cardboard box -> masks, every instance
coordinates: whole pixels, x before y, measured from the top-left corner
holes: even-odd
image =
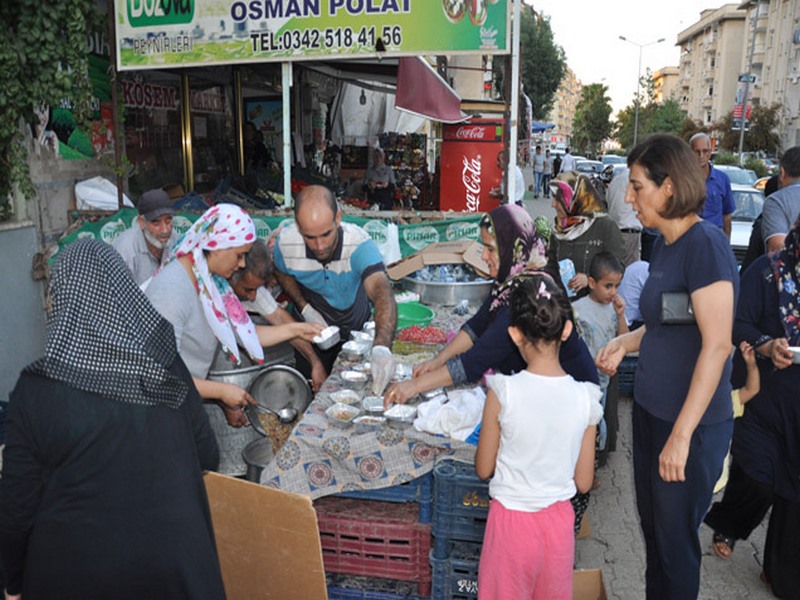
[[[320,537],[316,514],[310,499],[301,495],[284,492],[216,473],[206,473],[204,477],[225,589],[228,600],[285,600],[289,598],[301,598],[305,600],[328,600]]]
[[[464,240],[459,241],[436,243],[430,244],[421,250],[412,255],[399,260],[387,266],[387,273],[391,279],[398,280],[428,265],[449,264],[469,264],[480,276],[488,278],[488,265],[481,259],[482,249],[481,244],[475,241]]]
[[[587,570],[575,570],[573,573],[573,600],[608,600],[601,569],[589,569]]]
[[[579,530],[576,536],[576,540],[584,539],[590,537],[592,533],[589,518],[587,513],[584,513],[581,522]]]

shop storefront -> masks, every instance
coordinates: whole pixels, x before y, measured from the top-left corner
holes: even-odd
[[[305,2],[301,11],[297,3],[268,2],[270,14],[254,12],[265,3],[224,2],[224,8],[202,0],[181,3],[181,11],[161,14],[155,7],[149,15],[147,2],[115,0],[114,7],[116,65],[123,96],[124,155],[129,163],[127,166],[129,193],[135,199],[146,188],[169,185],[177,194],[194,192],[205,197],[225,193],[229,187],[245,194],[258,209],[288,204],[284,200],[289,179],[304,183],[317,180],[336,188],[345,197],[363,198],[358,179],[371,164],[367,148],[383,147],[398,177],[396,196],[398,206],[434,208],[430,175],[435,167],[429,129],[415,123],[413,129],[386,121],[387,109],[365,110],[367,95],[396,95],[400,58],[425,54],[462,53],[502,53],[509,50],[509,6],[505,0],[492,3],[472,3],[484,7],[477,13],[464,2],[463,10],[454,12],[442,4]],[[375,114],[384,117],[378,130],[349,136],[345,126],[337,137],[348,87],[356,87],[360,106],[359,118],[368,122]],[[411,91],[412,100],[424,99],[426,92],[439,91],[425,81],[421,91]],[[447,94],[428,93],[434,99]],[[420,82],[419,73],[408,81]]]

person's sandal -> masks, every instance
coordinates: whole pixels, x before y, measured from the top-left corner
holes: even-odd
[[[713,536],[712,547],[715,553],[723,560],[727,560],[732,556],[735,545],[735,539],[726,536],[716,531]]]

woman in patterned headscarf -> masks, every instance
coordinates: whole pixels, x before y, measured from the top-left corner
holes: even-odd
[[[618,225],[605,214],[605,203],[589,179],[584,175],[575,176],[575,171],[560,175],[550,186],[553,193],[552,207],[556,211],[555,224],[548,251],[549,265],[551,271],[558,272],[560,260],[571,259],[576,273],[567,283],[571,296],[580,297],[588,293],[588,273],[592,258],[601,251],[609,251],[622,261],[624,257],[624,244]]]
[[[385,403],[401,403],[416,395],[439,387],[478,381],[489,368],[509,373],[525,369],[525,363],[507,332],[510,321],[508,302],[512,290],[525,275],[545,267],[544,245],[536,230],[534,223],[524,208],[511,204],[501,206],[484,215],[480,223],[481,242],[484,248],[482,256],[494,281],[490,294],[474,316],[466,322],[459,333],[436,357],[415,367],[413,379],[392,386],[385,395]],[[578,380],[597,381],[597,371],[585,346],[575,333],[562,346],[560,356],[565,369]]]
[[[152,306],[132,278],[120,255],[109,245],[93,239],[75,242],[62,250],[54,264],[50,286],[51,303],[43,358],[24,369],[11,396],[0,486],[0,554],[6,585],[6,597],[30,600],[70,597],[121,598],[133,594],[142,598],[185,597],[221,600],[225,597],[201,470],[216,468],[218,450],[192,379],[177,351],[172,327]]]
[[[240,207],[229,204],[219,204],[206,211],[178,241],[166,266],[155,275],[146,292],[155,307],[174,327],[179,352],[186,363],[201,396],[218,403],[224,417],[213,407],[206,407],[224,454],[228,454],[221,438],[226,435],[224,423],[237,428],[249,424],[243,410],[246,404],[255,402],[247,391],[237,385],[207,379],[218,345],[234,366],[240,362],[240,344],[255,363],[263,362],[263,348],[298,336],[309,341],[323,328],[316,325],[301,322],[275,326],[255,326],[226,280],[244,265],[245,256],[257,239],[254,225],[248,214]],[[240,471],[245,468],[239,457],[240,453],[235,448],[232,453]],[[243,439],[236,442],[237,449],[243,443]],[[223,459],[223,472],[228,470]]]

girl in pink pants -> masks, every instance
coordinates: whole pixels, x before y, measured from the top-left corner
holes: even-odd
[[[495,375],[487,377],[488,390],[475,462],[477,475],[484,479],[492,477],[489,489],[492,498],[480,561],[478,581],[479,598],[487,600],[571,600],[574,553],[574,514],[570,500],[577,490],[585,492],[591,488],[594,475],[595,429],[602,415],[601,390],[596,384],[576,381],[562,369],[558,359],[559,346],[572,332],[571,307],[564,293],[548,274],[524,271],[510,280],[511,337],[528,365],[527,369],[511,376]]]

